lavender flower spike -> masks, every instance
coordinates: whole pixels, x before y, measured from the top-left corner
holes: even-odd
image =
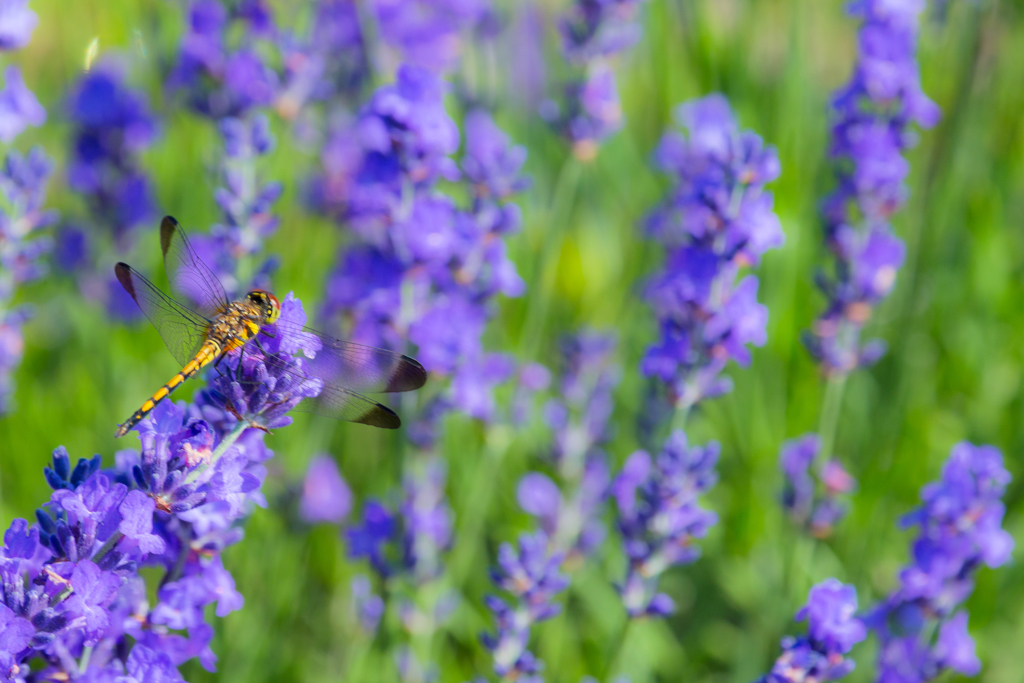
[[[857,597],[855,588],[830,578],[814,586],[810,591],[807,604],[797,613],[796,620],[808,622],[808,635],[800,637],[787,637],[782,640],[783,653],[776,661],[770,673],[759,679],[757,683],[801,683],[811,681],[827,682],[843,678],[854,669],[855,663],[845,657],[855,644],[865,639],[867,628],[855,615],[857,608]]]
[[[934,679],[946,669],[952,669],[970,677],[979,672],[980,664],[975,655],[973,641],[967,632],[967,611],[958,609],[974,589],[974,573],[983,565],[994,568],[1009,562],[1015,539],[1001,527],[1005,508],[1001,500],[1011,476],[1003,467],[1001,453],[995,448],[962,442],[953,447],[939,481],[928,484],[921,490],[922,506],[903,518],[902,526],[918,526],[918,535],[912,546],[912,562],[899,573],[899,587],[869,614],[866,621],[879,638],[878,680],[882,683],[922,683]],[[938,639],[931,638],[937,629]]]
[[[639,40],[642,31],[634,18],[643,0],[575,0],[559,22],[563,53],[567,62],[578,72],[565,86],[561,106],[550,99],[541,104],[541,115],[549,120],[573,145],[573,151],[578,160],[589,161],[595,157],[602,142],[622,128],[623,116],[614,74],[609,61],[615,55],[626,50]]]
[[[905,204],[907,192],[904,182],[910,166],[901,154],[915,142],[910,128],[914,122],[927,129],[936,123],[941,112],[921,91],[916,60],[918,17],[925,7],[925,1],[860,0],[850,4],[851,13],[864,19],[859,35],[857,61],[850,82],[835,95],[832,106],[835,120],[830,153],[838,168],[835,190],[825,199],[823,209],[825,239],[835,264],[833,275],[819,274],[818,282],[829,303],[805,337],[806,345],[827,375],[843,375],[876,361],[886,351],[882,341],[861,342],[861,331],[874,309],[891,291],[905,254],[903,242],[893,234],[888,220]]]
[[[856,486],[856,480],[848,474],[838,460],[821,461],[818,457],[821,449],[821,439],[815,434],[809,434],[783,443],[779,456],[779,465],[786,479],[782,497],[783,506],[794,521],[818,537],[827,537],[835,526],[846,514],[847,508],[840,496],[851,492]]]
[[[31,314],[27,307],[11,307],[10,303],[19,287],[44,275],[48,271],[40,259],[51,249],[52,243],[50,237],[38,237],[38,232],[57,220],[55,212],[43,210],[42,205],[47,182],[54,166],[41,149],[36,148],[24,157],[15,149],[9,151],[0,170],[0,189],[12,209],[10,213],[0,210],[0,415],[10,410],[14,386],[12,375],[19,364],[24,350],[22,327]]]
[[[767,309],[757,302],[758,279],[750,274],[738,280],[740,266],[755,266],[767,250],[781,246],[784,238],[779,220],[772,210],[773,197],[763,186],[778,177],[780,170],[776,152],[752,132],[739,130],[726,99],[718,94],[684,104],[677,111],[677,118],[688,134],[666,133],[654,155],[656,164],[677,182],[665,200],[647,219],[647,231],[668,249],[666,268],[649,282],[646,295],[660,321],[661,341],[646,352],[641,368],[644,374],[664,382],[675,405],[684,410],[704,399],[731,391],[731,383],[719,376],[729,359],[746,366],[751,360],[748,344],[763,345],[766,340]]]
[[[28,126],[40,126],[46,121],[46,111],[38,101],[35,96],[26,86],[17,66],[8,66],[4,73],[4,86],[0,93],[0,140],[8,144]]]
[[[547,534],[539,531],[531,535],[525,533],[519,538],[518,549],[505,542],[499,550],[499,568],[492,573],[495,584],[509,593],[513,599],[512,604],[496,596],[488,596],[485,601],[496,617],[497,633],[483,635],[484,645],[493,652],[495,673],[507,680],[535,680],[531,677],[539,672],[541,664],[527,648],[531,626],[535,623],[548,619],[559,613],[561,606],[553,602],[554,597],[569,586],[569,580],[559,569],[563,559],[560,553],[550,553]]]
[[[697,499],[718,481],[714,468],[721,448],[715,441],[702,447],[689,447],[684,432],[677,430],[671,434],[662,451],[654,461],[645,451],[638,451],[629,457],[610,488],[618,508],[618,522],[629,564],[627,575],[618,591],[631,618],[646,614],[663,616],[675,610],[672,601],[666,594],[656,592],[660,575],[672,565],[692,563],[701,555],[694,543],[719,521],[717,515],[700,507]]]

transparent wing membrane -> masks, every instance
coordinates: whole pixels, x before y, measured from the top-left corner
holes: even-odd
[[[369,398],[342,388],[325,384],[321,393],[317,398],[304,400],[293,411],[311,413],[345,421],[369,425],[380,428],[395,429],[401,427],[401,420],[395,412],[386,406]]]
[[[425,384],[427,377],[426,371],[418,361],[400,353],[340,340],[308,327],[303,327],[279,320],[273,327],[287,334],[306,334],[318,337],[322,347],[313,359],[303,360],[311,376],[319,378],[327,385],[344,387],[353,391],[368,393],[396,393],[417,390]]]
[[[165,216],[161,223],[160,230],[161,245],[166,271],[172,291],[175,295],[208,318],[212,317],[227,306],[230,302],[222,284],[217,276],[199,257],[176,220],[170,216]]]
[[[159,333],[175,360],[183,366],[194,356],[205,339],[210,320],[178,303],[163,293],[153,284],[127,264],[119,263],[115,267],[115,272],[118,279]]]

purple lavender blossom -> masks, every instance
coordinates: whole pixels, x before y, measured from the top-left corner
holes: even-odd
[[[358,576],[352,580],[351,589],[353,607],[360,625],[364,631],[370,634],[374,634],[385,611],[384,601],[377,595],[372,592],[372,584],[367,576]]]
[[[151,218],[155,207],[149,180],[139,166],[138,154],[152,143],[156,134],[156,125],[143,95],[126,85],[123,69],[113,62],[103,62],[85,74],[74,87],[70,102],[70,116],[74,126],[72,154],[68,169],[68,184],[84,196],[99,227],[110,231],[119,247],[125,249],[128,232]]]
[[[270,153],[275,143],[265,114],[252,114],[246,120],[228,117],[219,121],[218,127],[224,147],[221,163],[221,175],[223,186],[214,190],[214,199],[221,210],[222,222],[214,225],[208,235],[200,235],[193,238],[197,250],[214,271],[230,296],[240,295],[249,287],[267,287],[270,272],[276,268],[276,259],[268,259],[255,275],[251,283],[240,282],[239,263],[245,259],[251,259],[262,253],[264,240],[276,232],[280,220],[270,211],[282,192],[282,184],[275,181],[261,183],[258,178],[257,165],[259,158]]]
[[[0,170],[0,189],[12,211],[0,211],[0,415],[11,409],[14,388],[13,373],[19,365],[24,351],[23,325],[30,316],[30,309],[24,306],[12,307],[11,302],[17,289],[23,284],[42,277],[48,269],[40,260],[51,248],[52,240],[48,237],[37,237],[39,231],[56,221],[56,213],[41,209],[47,182],[52,170],[52,163],[40,149],[35,148],[25,157],[16,150],[9,151]]]
[[[357,5],[347,0],[319,0],[315,5],[315,18],[307,36],[285,36],[279,41],[284,69],[283,81],[275,103],[275,110],[286,119],[295,120],[308,111],[307,105],[313,102],[339,100],[347,103],[355,100],[370,76],[369,56]]]
[[[299,511],[300,517],[308,523],[326,522],[338,524],[346,517],[351,508],[352,496],[350,489],[341,475],[333,458],[327,455],[320,455],[313,458],[307,470],[303,485]]]
[[[7,51],[21,48],[28,44],[32,33],[38,22],[38,15],[27,7],[28,0],[4,0],[0,6],[0,50]]]
[[[517,499],[523,510],[537,518],[541,528],[551,540],[551,545],[575,564],[590,555],[605,538],[606,530],[600,519],[601,510],[606,499],[611,478],[607,465],[602,457],[593,457],[588,460],[578,481],[572,482],[568,495],[564,496],[557,485],[544,474],[532,472],[522,477],[517,488]]]
[[[844,677],[854,669],[855,662],[844,657],[855,644],[865,639],[867,628],[855,615],[857,608],[857,597],[855,588],[831,577],[811,588],[807,603],[796,615],[797,621],[808,621],[808,636],[787,637],[782,640],[783,653],[776,661],[771,671],[760,679],[757,683],[797,683],[803,681],[833,681]]]
[[[659,320],[662,340],[648,350],[641,367],[644,374],[666,383],[673,405],[685,410],[704,399],[731,391],[731,383],[719,375],[730,359],[744,366],[750,362],[749,344],[764,345],[766,338],[767,309],[756,301],[758,279],[750,274],[738,280],[740,266],[757,265],[763,252],[781,245],[784,238],[778,218],[772,211],[772,196],[762,188],[780,174],[776,152],[751,131],[739,131],[726,99],[718,94],[680,105],[676,117],[689,134],[666,133],[654,155],[657,165],[676,179],[677,185],[647,220],[647,231],[668,248],[666,268],[648,283],[647,296]]]
[[[575,0],[559,23],[563,52],[566,59],[579,73],[565,85],[562,104],[549,100],[541,104],[541,115],[548,120],[572,143],[575,156],[584,162],[595,158],[601,143],[621,128],[623,123],[622,110],[614,75],[609,60],[630,47],[640,39],[641,29],[635,18],[642,0]]]
[[[420,65],[437,72],[447,71],[456,65],[461,51],[461,34],[469,31],[484,19],[490,9],[490,0],[373,0],[370,4],[376,19],[381,39],[384,43],[398,51],[403,62]]]
[[[52,163],[40,149],[34,149],[25,157],[16,150],[10,149],[6,155],[0,177],[0,189],[6,198],[9,210],[0,210],[0,415],[10,411],[14,389],[13,373],[19,365],[24,351],[22,328],[31,313],[27,307],[12,307],[11,302],[18,286],[45,275],[46,268],[39,260],[51,247],[51,239],[38,237],[32,233],[54,222],[57,214],[41,210],[48,178],[52,171]],[[39,126],[46,120],[46,113],[32,92],[28,90],[17,67],[9,66],[5,72],[5,85],[0,94],[0,139],[9,144],[27,125]],[[0,4],[0,50],[17,49],[27,44],[39,17],[20,0],[8,0]]]
[[[555,440],[553,457],[561,472],[568,478],[578,478],[588,458],[598,454],[600,446],[608,440],[611,434],[608,422],[613,409],[613,392],[620,379],[620,373],[614,362],[616,341],[613,336],[593,331],[584,331],[578,334],[564,337],[560,342],[563,370],[559,383],[560,397],[550,400],[544,408],[545,420],[554,433]]]
[[[568,562],[577,563],[589,555],[605,538],[605,526],[600,520],[610,481],[607,457],[600,447],[610,436],[608,422],[613,406],[612,393],[619,379],[618,368],[614,365],[615,340],[612,336],[590,331],[562,338],[560,343],[563,371],[558,383],[559,397],[548,401],[544,408],[545,420],[554,433],[553,457],[565,493],[547,476],[536,472],[525,475],[518,486],[517,497],[522,508],[537,518],[543,531],[548,535],[554,549],[564,554]]]
[[[779,456],[779,466],[785,476],[785,484],[782,497],[783,506],[795,522],[806,528],[816,537],[823,538],[831,534],[832,529],[846,514],[847,506],[838,496],[849,493],[856,487],[856,482],[837,460],[821,461],[818,457],[821,447],[821,439],[815,434],[808,434],[782,444]]]
[[[266,65],[252,44],[254,38],[265,37],[273,33],[273,26],[268,24],[270,15],[244,11],[246,3],[242,3],[229,11],[218,0],[197,0],[189,6],[186,32],[182,39],[176,64],[169,78],[168,86],[173,91],[182,92],[190,107],[195,111],[216,120],[228,117],[243,118],[251,108],[271,105],[277,96],[278,80],[276,73]],[[238,23],[250,29],[241,33],[244,43],[239,46],[227,46],[227,37],[232,23]]]
[[[547,535],[541,531],[520,536],[517,549],[507,542],[499,548],[498,567],[493,573],[493,583],[513,597],[512,605],[497,596],[488,596],[485,601],[495,616],[497,633],[483,635],[483,643],[493,652],[495,673],[510,680],[533,675],[539,671],[540,663],[527,648],[531,625],[558,615],[561,608],[553,599],[568,587],[569,579],[559,571],[563,560],[562,554],[550,550]]]
[[[584,63],[600,57],[620,52],[632,47],[640,38],[641,30],[634,18],[643,0],[576,0],[560,21],[559,28],[563,43],[563,50],[570,61]]]
[[[683,432],[677,429],[668,438],[661,453],[654,460],[643,450],[630,456],[610,487],[617,504],[619,528],[629,562],[628,573],[619,591],[630,617],[637,617],[645,614],[663,616],[675,610],[668,595],[656,592],[660,575],[672,565],[693,563],[700,555],[700,549],[694,543],[719,521],[717,515],[700,507],[697,499],[717,482],[715,467],[721,447],[715,442],[690,448]]]
[[[343,250],[338,268],[329,280],[325,317],[346,322],[346,335],[364,343],[401,350],[411,343],[417,347],[416,355],[429,371],[453,377],[450,404],[475,417],[490,420],[495,408],[491,393],[495,385],[511,376],[515,368],[508,358],[483,352],[480,338],[491,313],[490,301],[498,294],[517,297],[525,288],[507,255],[503,237],[520,229],[519,210],[505,200],[526,184],[520,172],[526,152],[513,144],[484,111],[469,112],[466,119],[466,151],[462,164],[472,203],[466,210],[436,190],[439,179],[458,180],[460,172],[450,156],[458,147],[458,128],[444,109],[445,83],[427,69],[402,66],[395,84],[379,88],[356,120],[335,131],[325,147],[322,160],[325,173],[311,181],[311,195],[315,208],[350,224],[362,241]]]
[[[850,12],[864,20],[859,33],[858,58],[850,82],[836,93],[832,105],[834,120],[830,155],[837,165],[837,186],[823,203],[825,243],[834,256],[834,273],[818,275],[819,285],[829,302],[805,337],[806,345],[827,375],[842,375],[877,361],[886,349],[879,340],[862,343],[861,334],[874,309],[891,292],[905,253],[903,242],[893,234],[889,220],[906,202],[905,178],[910,167],[902,155],[915,141],[910,128],[914,122],[927,129],[937,122],[941,111],[921,90],[916,58],[918,19],[926,4],[915,0],[897,3],[880,0],[861,0],[850,4]]]
[[[879,638],[878,680],[884,683],[923,683],[935,678],[947,668],[969,676],[977,674],[981,666],[974,653],[973,641],[967,632],[967,611],[957,610],[974,589],[974,573],[983,565],[994,568],[1009,562],[1014,545],[1013,537],[1001,528],[1005,507],[1001,500],[1011,476],[1003,467],[1001,453],[994,447],[961,442],[953,447],[939,481],[928,484],[921,490],[922,506],[904,517],[901,526],[918,528],[918,534],[912,545],[912,561],[899,574],[899,587],[869,613],[865,621]],[[932,638],[937,626],[938,638]]]
[[[379,501],[372,500],[365,503],[362,523],[348,528],[346,534],[350,556],[356,558],[366,557],[381,579],[401,574],[407,576],[417,583],[423,583],[438,576],[443,569],[442,556],[450,549],[452,541],[452,514],[445,497],[446,469],[442,460],[429,457],[405,477],[402,502],[394,512]]]
[[[40,126],[46,121],[46,111],[38,101],[35,96],[26,86],[19,70],[16,66],[10,66],[5,70],[4,77],[5,83],[3,88],[0,92],[0,140],[8,144],[28,126]]]

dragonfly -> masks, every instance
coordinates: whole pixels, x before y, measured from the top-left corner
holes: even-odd
[[[238,368],[240,372],[242,356],[255,346],[266,356],[259,339],[284,333],[314,336],[322,346],[313,358],[304,358],[301,365],[283,370],[303,380],[320,379],[324,387],[315,399],[304,399],[294,410],[319,414],[337,419],[388,429],[400,428],[401,420],[392,409],[362,394],[407,392],[418,389],[426,383],[427,373],[418,361],[400,353],[341,340],[296,323],[280,319],[281,305],[276,295],[258,288],[235,300],[229,298],[218,276],[201,260],[176,219],[166,215],[160,224],[160,240],[165,268],[175,298],[164,293],[132,267],[122,262],[115,265],[116,277],[156,329],[182,369],[152,395],[116,430],[116,437],[123,436],[188,379],[212,363],[216,369],[223,360],[238,351]]]

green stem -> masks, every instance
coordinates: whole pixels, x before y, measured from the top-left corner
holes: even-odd
[[[831,377],[827,380],[825,395],[822,406],[818,431],[821,442],[821,457],[826,458],[832,458],[839,415],[842,399],[847,377],[844,373],[843,375]]]
[[[531,359],[536,356],[547,320],[557,276],[557,261],[561,251],[579,183],[581,172],[581,164],[571,155],[563,164],[558,176],[550,207],[540,228],[546,231],[544,242],[538,265],[538,276],[535,280],[536,285],[535,302],[528,306],[521,339],[525,348],[524,358]]]
[[[677,406],[673,414],[670,422],[672,431],[677,430],[685,431],[689,416],[692,408],[692,404],[681,407]]]
[[[221,442],[213,452],[208,462],[199,466],[186,477],[185,483],[192,483],[207,469],[216,463],[219,458],[234,444],[244,431],[250,425],[248,421],[240,420],[229,434],[224,437]]]
[[[95,554],[92,558],[92,562],[97,563],[107,554],[111,551],[124,536],[123,532],[117,531],[107,539],[107,540]]]
[[[794,544],[789,576],[790,593],[795,599],[800,600],[804,598],[811,583],[812,570],[817,543],[817,539],[808,535],[802,528],[797,534]]]
[[[88,667],[91,656],[93,650],[93,646],[87,646],[83,648],[83,652],[80,660],[78,666],[79,674],[84,674]]]
[[[627,641],[631,626],[635,620],[627,614],[625,623],[619,631],[615,640],[609,649],[610,655],[602,680],[609,681],[613,681],[613,675],[616,671]]]
[[[454,535],[457,540],[448,562],[449,571],[454,584],[461,590],[473,574],[477,554],[484,550],[482,540],[489,511],[492,503],[495,499],[494,490],[502,462],[511,444],[512,436],[499,428],[491,427],[488,431],[488,444],[483,457],[479,459],[473,478],[473,484],[464,508],[456,515],[456,519],[465,520],[465,526]]]

